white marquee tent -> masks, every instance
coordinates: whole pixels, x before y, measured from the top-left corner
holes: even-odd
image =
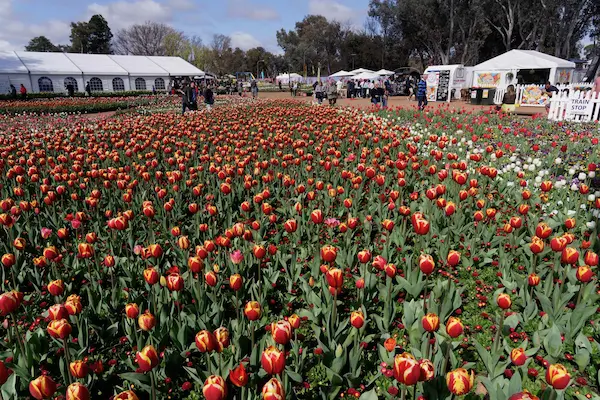
[[[276,77],[276,81],[283,83],[281,84],[286,84],[291,81],[293,82],[297,82],[302,81],[303,77],[300,75],[296,73],[286,73],[279,75]]]
[[[344,70],[342,70],[330,75],[330,78],[340,78],[347,77],[355,75],[345,70]]]
[[[537,70],[547,70],[547,80],[553,83],[557,83],[561,81],[569,81],[575,68],[575,63],[543,53],[531,50],[512,50],[484,62],[473,67],[473,86],[505,86],[511,83],[514,83],[514,79],[520,74],[524,75]],[[510,77],[509,73],[512,74],[513,79],[509,79]]]
[[[384,69],[382,69],[380,70],[375,72],[377,75],[386,76],[395,75],[393,74],[396,72]]]
[[[73,85],[75,91],[83,92],[88,82],[92,91],[103,91],[150,90],[154,87],[158,90],[165,90],[172,78],[177,77],[203,76],[204,72],[179,57],[157,57],[101,55],[90,54],[11,51],[2,51],[0,55],[0,93],[7,93],[11,83],[18,89],[20,84],[24,85],[29,92],[65,92],[68,84]]]
[[[350,74],[355,75],[357,75],[361,73],[373,73],[374,71],[367,69],[363,68],[360,68],[350,71]]]

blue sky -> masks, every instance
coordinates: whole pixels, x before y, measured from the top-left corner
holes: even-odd
[[[92,15],[98,13],[104,15],[113,31],[149,20],[166,23],[187,34],[200,36],[207,44],[214,33],[230,35],[233,45],[246,49],[261,45],[272,51],[278,51],[275,34],[278,29],[293,29],[295,22],[310,14],[319,14],[338,21],[351,24],[358,28],[362,27],[367,14],[368,0],[191,0],[96,0],[92,1],[78,0],[0,0],[0,50],[21,50],[30,38],[41,35],[47,36],[56,44],[65,44],[69,42],[69,22],[87,20]]]

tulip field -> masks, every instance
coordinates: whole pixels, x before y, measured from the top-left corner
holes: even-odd
[[[131,400],[186,399],[226,400],[441,399],[600,399],[600,289],[598,285],[600,183],[595,174],[600,165],[598,125],[552,123],[536,118],[519,119],[488,112],[473,113],[440,107],[421,113],[414,109],[384,111],[316,106],[296,101],[239,100],[221,103],[210,112],[179,114],[175,100],[166,109],[94,119],[76,115],[0,115],[0,253],[2,265],[0,371],[1,399]]]

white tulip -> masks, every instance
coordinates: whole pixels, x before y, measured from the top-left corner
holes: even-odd
[[[589,196],[588,194],[588,201],[590,202],[594,202],[596,197],[594,194],[590,194]]]
[[[572,184],[570,187],[571,190],[574,191],[578,191],[578,186],[576,184]]]
[[[595,171],[589,171],[588,173],[588,177],[591,178],[595,178]]]
[[[554,163],[556,164],[560,164],[562,163],[562,159],[558,157],[558,158],[555,159]]]
[[[569,172],[568,170],[569,175],[573,176],[574,175],[576,171],[572,168],[570,170],[569,168]]]
[[[585,173],[581,172],[580,174],[579,172],[578,178],[580,181],[584,181],[587,177]]]
[[[535,178],[535,182],[537,183],[541,183],[542,179],[540,176],[536,176]]]
[[[588,229],[594,229],[596,226],[596,222],[594,221],[589,221],[591,222],[587,222],[586,225]]]
[[[580,207],[583,211],[584,210],[587,208],[586,204],[581,204]]]
[[[567,212],[567,216],[571,217],[572,216],[576,215],[576,211],[574,210],[568,210]]]

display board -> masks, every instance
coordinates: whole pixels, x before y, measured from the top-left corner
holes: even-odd
[[[475,83],[475,87],[496,87],[499,85],[501,78],[501,74],[494,72],[478,72],[474,74],[476,75]]]
[[[439,72],[439,74],[436,97],[436,101],[448,101],[450,93],[449,94],[450,87],[449,89],[450,83],[450,70],[443,70]]]

